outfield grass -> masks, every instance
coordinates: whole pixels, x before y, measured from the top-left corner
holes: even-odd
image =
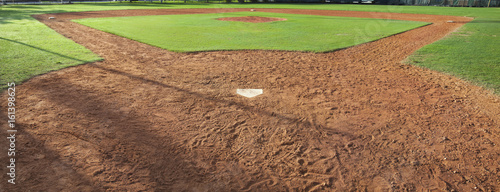
[[[183,52],[221,50],[277,50],[323,52],[330,51],[372,41],[428,24],[424,22],[378,19],[303,15],[253,12],[238,12],[236,13],[198,14],[180,15],[171,15],[128,17],[94,18],[74,20],[78,23],[104,31],[172,51]],[[242,17],[244,16],[255,16],[281,18],[288,19],[284,21],[279,21],[263,23],[254,23],[216,20],[217,18],[232,17]],[[377,23],[385,27],[380,30],[369,33],[363,33],[368,23]]]
[[[16,5],[0,6],[0,89],[5,88],[6,83],[12,81],[21,82],[33,76],[53,70],[97,60],[99,57],[73,42],[63,37],[34,19],[29,15],[47,13],[127,9],[192,8],[281,8],[368,11],[383,12],[409,13],[464,16],[475,17],[474,21],[465,25],[461,30],[442,40],[427,46],[420,50],[410,59],[411,63],[456,75],[493,89],[500,94],[500,78],[498,52],[498,45],[500,45],[500,31],[498,27],[500,20],[500,8],[462,8],[446,7],[365,5],[279,4],[156,4],[134,3],[90,3],[88,4],[58,5]]]

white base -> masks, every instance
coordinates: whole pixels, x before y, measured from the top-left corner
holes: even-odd
[[[237,88],[236,93],[245,97],[250,98],[263,94],[263,90],[261,89],[238,89]]]

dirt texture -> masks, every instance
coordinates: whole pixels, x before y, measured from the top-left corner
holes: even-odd
[[[35,77],[17,87],[18,148],[16,185],[0,184],[7,191],[500,191],[500,99],[489,91],[448,75],[404,64],[403,60],[416,50],[443,37],[468,22],[472,18],[444,16],[367,12],[281,9],[257,9],[266,12],[394,19],[432,22],[433,24],[372,42],[329,53],[316,53],[276,51],[222,51],[191,53],[175,53],[73,23],[69,19],[147,15],[210,13],[249,11],[245,9],[179,9],[175,10],[135,10],[50,14],[33,16],[46,25],[103,57],[103,61],[77,66]],[[237,88],[264,89],[264,94],[250,99],[235,94]],[[6,105],[7,93],[1,95],[1,107]],[[0,162],[9,162],[5,153],[0,153]],[[7,139],[1,139],[0,146],[8,146]],[[6,117],[6,110],[1,110],[0,117]],[[1,179],[8,180],[4,173]]]
[[[284,21],[288,19],[282,18],[263,17],[257,16],[245,16],[243,17],[227,17],[219,18],[216,20],[229,21],[236,21],[243,22],[260,23],[267,22],[280,21]]]

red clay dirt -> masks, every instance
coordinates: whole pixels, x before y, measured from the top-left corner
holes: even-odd
[[[242,22],[259,23],[267,22],[280,21],[284,21],[288,19],[280,18],[265,17],[255,16],[245,16],[243,17],[225,17],[219,18],[216,20],[227,21],[237,21]]]
[[[33,16],[46,25],[103,57],[104,61],[69,68],[36,77],[17,87],[18,151],[17,170],[18,180],[16,185],[0,184],[6,191],[500,191],[499,97],[488,91],[451,76],[400,63],[416,50],[445,36],[472,19],[463,17],[342,11],[275,9],[257,9],[265,12],[380,18],[425,21],[433,24],[376,41],[329,53],[312,53],[277,51],[222,51],[191,53],[175,53],[73,23],[69,19],[142,15],[185,14],[249,11],[245,9],[178,9],[174,10],[133,10],[50,14]],[[265,94],[249,99],[235,94],[236,88],[262,88]],[[1,153],[0,162],[8,162],[6,154]],[[0,103],[5,106],[6,96],[4,92]],[[8,147],[7,139],[1,139],[0,144]],[[7,117],[3,109],[0,116]],[[448,20],[460,21],[451,24]]]

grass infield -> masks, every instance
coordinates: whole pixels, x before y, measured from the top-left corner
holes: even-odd
[[[199,14],[126,17],[94,18],[74,20],[78,23],[124,37],[148,44],[173,51],[180,52],[222,50],[278,50],[324,52],[330,51],[372,41],[428,24],[423,22],[343,17],[337,17],[251,12],[239,12],[235,13]],[[244,16],[255,16],[281,18],[288,19],[284,21],[278,21],[262,23],[256,23],[216,20],[217,18],[232,17],[242,17]],[[385,26],[376,32],[366,32],[370,22]]]
[[[455,75],[492,89],[500,94],[500,63],[498,56],[500,41],[500,8],[441,7],[429,6],[393,6],[377,5],[301,4],[170,4],[122,3],[83,3],[85,4],[61,5],[14,5],[0,6],[0,89],[6,88],[7,82],[21,82],[34,76],[66,67],[99,60],[100,58],[83,47],[62,36],[29,16],[35,14],[66,12],[111,10],[134,9],[150,9],[209,8],[280,8],[303,9],[342,10],[384,12],[447,15],[475,17],[475,20],[467,24],[462,28],[448,37],[435,43],[426,46],[418,51],[409,59],[409,63]]]

